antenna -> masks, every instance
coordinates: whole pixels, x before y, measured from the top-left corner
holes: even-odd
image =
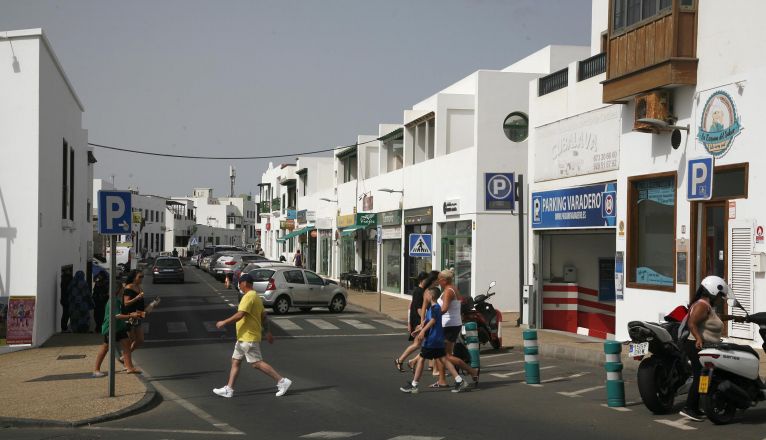
[[[234,167],[230,165],[229,169],[230,185],[230,196],[228,197],[234,197],[234,189],[236,177],[236,172]]]

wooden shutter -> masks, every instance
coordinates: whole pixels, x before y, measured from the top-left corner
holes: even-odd
[[[745,221],[737,221],[731,220],[729,224],[729,235],[728,248],[729,260],[728,281],[733,295],[750,314],[752,312],[753,298],[753,274],[752,269],[753,231],[752,223]],[[737,323],[729,321],[729,335],[733,337],[753,340],[754,335],[752,325],[747,323]],[[744,316],[744,312],[737,308],[733,308],[728,312],[736,316]]]

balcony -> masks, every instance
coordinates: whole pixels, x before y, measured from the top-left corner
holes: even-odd
[[[538,79],[538,96],[542,96],[567,87],[568,85],[568,68],[565,68]]]
[[[631,8],[640,7],[644,4],[629,2],[626,7],[625,0],[610,0],[610,26],[607,42],[606,79],[603,83],[603,103],[624,103],[634,96],[654,89],[696,84],[697,78],[696,37],[696,1],[690,0],[663,0],[657,8],[647,12],[643,10],[637,11]],[[641,14],[646,16],[639,20]]]
[[[271,210],[272,212],[281,210],[280,209],[280,199],[278,198],[274,198],[271,203]]]
[[[606,53],[601,53],[584,60],[583,60],[578,63],[578,82],[594,77],[603,73],[606,71]]]

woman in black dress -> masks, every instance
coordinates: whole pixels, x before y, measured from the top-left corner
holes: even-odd
[[[414,341],[412,333],[420,328],[425,310],[423,298],[425,289],[431,286],[436,280],[438,273],[436,272],[429,273],[425,272],[421,272],[416,279],[417,283],[411,293],[412,299],[409,310],[408,327],[408,341]],[[416,342],[412,342],[404,351],[401,355],[395,359],[395,366],[400,372],[404,372],[403,363],[413,353],[418,350],[421,345]]]
[[[145,309],[144,294],[142,286],[142,281],[144,276],[142,270],[133,270],[128,275],[123,293],[124,313],[129,314],[132,312],[144,312]],[[135,319],[130,321],[129,332],[132,341],[131,346],[131,351],[135,351],[143,342],[144,338],[143,330],[140,319]]]

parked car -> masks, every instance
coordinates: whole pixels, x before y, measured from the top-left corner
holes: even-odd
[[[184,270],[180,259],[176,257],[157,257],[155,260],[151,270],[153,276],[152,279],[152,283],[156,283],[160,281],[172,281],[184,283]]]
[[[205,257],[210,256],[218,252],[229,250],[232,251],[245,251],[244,248],[228,245],[217,245],[213,246],[209,246],[202,249],[196,256],[196,261],[195,265],[202,268],[202,261]]]
[[[255,269],[266,268],[272,268],[276,267],[280,268],[295,267],[284,262],[268,260],[261,261],[248,263],[241,263],[233,269],[231,288],[236,289],[238,288],[238,283],[241,273],[249,273]]]
[[[271,267],[256,269],[248,272],[254,279],[254,289],[262,299],[265,307],[271,307],[275,314],[286,314],[293,307],[298,307],[302,311],[308,311],[315,307],[327,307],[332,313],[340,313],[345,309],[347,302],[347,293],[345,289],[333,281],[322,277],[311,271],[294,267]]]
[[[240,265],[260,261],[267,261],[267,258],[253,253],[225,252],[216,260],[211,272],[213,273],[215,277],[222,280],[226,276],[232,273],[235,268],[240,267]]]

